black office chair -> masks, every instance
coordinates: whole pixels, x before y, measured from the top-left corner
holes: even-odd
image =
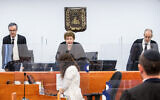
[[[105,91],[109,94],[110,98],[109,100],[115,100],[115,97],[120,84],[122,77],[122,73],[118,71],[114,73],[110,79],[109,82],[112,88],[108,91]],[[87,100],[92,100],[92,97],[95,96],[95,100],[100,100],[100,96],[103,94],[99,93],[92,93],[90,94],[86,94],[83,96],[87,96]]]
[[[122,77],[122,73],[118,71],[114,73],[111,78],[109,82],[111,84],[112,88],[111,88],[109,92],[108,90],[108,94],[110,95],[110,100],[115,100],[116,95],[121,81]]]

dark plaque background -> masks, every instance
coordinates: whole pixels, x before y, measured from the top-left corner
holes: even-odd
[[[65,7],[65,28],[67,31],[70,30],[74,32],[79,32],[87,30],[86,29],[86,7]]]

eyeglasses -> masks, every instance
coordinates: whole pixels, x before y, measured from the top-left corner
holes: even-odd
[[[14,32],[18,30],[9,30],[10,32]]]
[[[144,36],[144,37],[149,39],[153,37],[150,36]]]

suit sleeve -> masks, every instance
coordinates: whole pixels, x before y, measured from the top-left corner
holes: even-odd
[[[3,43],[1,44],[5,44],[5,41],[3,37]]]
[[[134,63],[135,57],[136,54],[135,53],[137,52],[136,48],[137,50],[137,43],[134,42],[131,48],[130,53],[127,64],[127,66],[126,70],[128,71],[132,70],[132,67]]]
[[[158,46],[159,45],[155,42],[153,45],[153,49],[157,51],[159,51]]]
[[[7,40],[7,37],[4,37],[3,40],[3,44],[9,44]]]
[[[18,35],[18,39],[17,43],[20,44],[27,44],[26,39],[24,36],[20,35]]]
[[[135,100],[131,98],[131,94],[127,91],[129,90],[125,90],[122,94],[120,98],[120,100]]]
[[[27,44],[26,39],[24,36],[23,43],[23,44]]]

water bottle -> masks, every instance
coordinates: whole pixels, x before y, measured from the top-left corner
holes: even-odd
[[[44,92],[44,88],[42,83],[40,82],[36,82],[34,83],[39,85],[39,93],[42,95],[46,94]]]
[[[46,94],[44,93],[44,89],[43,85],[41,85],[40,94],[42,95]]]
[[[20,68],[20,72],[24,71],[23,70],[23,63],[21,63]]]
[[[53,71],[53,67],[51,67],[50,69],[51,73]]]

